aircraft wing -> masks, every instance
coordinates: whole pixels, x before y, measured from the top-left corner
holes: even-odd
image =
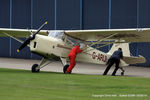
[[[14,37],[21,38],[21,37],[24,38],[22,37],[26,38],[30,36],[31,35],[30,31],[32,31],[33,35],[37,30],[33,30],[23,29],[16,29],[4,28],[0,28],[0,37],[6,37],[7,35],[5,34],[8,34]],[[42,30],[38,33],[44,35],[48,35],[48,31],[46,30]]]
[[[124,40],[126,42],[150,42],[150,28],[143,28],[141,29],[107,29],[91,30],[67,30],[66,29],[65,34],[73,38],[84,41],[96,41],[107,38],[106,40]],[[31,30],[34,34],[37,30],[20,29],[1,28],[0,29],[0,37],[5,37],[7,36],[3,33],[6,33],[14,37],[29,37],[31,33],[30,32]],[[48,30],[42,30],[38,33],[44,35],[48,35]]]
[[[124,40],[124,42],[150,42],[150,28],[142,28],[140,29],[107,29],[91,30],[75,30],[65,31],[65,34],[73,38],[83,41],[96,41],[107,38],[107,40]]]

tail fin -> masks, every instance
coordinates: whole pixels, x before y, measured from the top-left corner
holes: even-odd
[[[117,43],[113,44],[113,45],[109,52],[107,53],[109,54],[113,54],[113,52],[119,48],[122,48],[124,58],[123,56],[123,60],[121,60],[120,66],[127,66],[127,64],[131,64],[144,63],[146,62],[146,59],[142,56],[139,55],[139,57],[130,56],[130,54],[129,43]]]
[[[118,48],[122,48],[123,54],[123,56],[127,56],[130,57],[130,54],[129,43],[114,43],[112,47],[108,53],[111,54],[113,54],[114,51],[118,50]]]

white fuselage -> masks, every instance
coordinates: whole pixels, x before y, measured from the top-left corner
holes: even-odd
[[[61,57],[68,59],[68,55],[70,51],[71,46],[65,42],[61,39],[53,37],[46,36],[42,35],[38,35],[38,33],[35,38],[35,39],[30,42],[30,48],[31,52],[35,53],[44,57],[48,57],[52,54],[56,56]],[[81,53],[77,55],[76,61],[89,63],[100,64],[106,64],[107,60],[110,58],[111,54],[109,53],[105,53],[101,51],[91,47],[89,47]],[[145,59],[142,57],[136,57],[124,56],[125,59],[120,61],[120,66],[127,66],[127,64],[131,64],[137,62],[145,62]],[[124,61],[125,60],[129,63],[125,63]]]
[[[63,47],[59,47],[58,45],[65,45],[65,42],[60,39],[58,39],[51,37],[40,35],[36,35],[35,39],[30,42],[30,48],[31,52],[47,57],[52,54],[53,54],[59,57],[66,57],[67,59],[70,50]],[[94,63],[97,64],[106,64],[107,60],[111,56],[106,53],[100,51],[91,47],[87,47],[89,48],[87,49],[83,52],[77,55],[77,56],[76,60],[80,62]]]
[[[106,64],[106,63],[110,56],[109,54],[103,52],[91,47],[88,47],[87,50],[83,51],[83,53],[78,54],[77,59],[77,61],[90,63],[101,64]]]
[[[30,42],[30,48],[31,52],[33,52],[46,57],[52,54],[56,55],[57,56],[61,56],[62,52],[62,49],[57,47],[57,43],[58,44],[64,45],[63,44],[62,40],[53,38],[51,37],[40,35],[37,34],[35,38],[35,39]]]

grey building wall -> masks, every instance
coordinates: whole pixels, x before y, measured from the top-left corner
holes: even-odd
[[[49,24],[43,29],[48,29],[53,30],[60,29],[64,30],[71,29],[104,29],[127,28],[143,28],[150,27],[150,0],[0,0],[0,27],[3,28],[26,28],[24,29],[30,28],[37,29],[43,22],[47,20]],[[35,59],[40,59],[41,57],[37,55],[30,53],[29,49],[27,46],[21,53],[17,54],[16,50],[20,45],[20,43],[10,38],[6,38],[2,37],[1,39],[0,37],[0,56],[3,57],[9,57]],[[131,51],[132,55],[136,56],[138,55],[142,55],[147,58],[147,62],[144,64],[137,64],[139,65],[146,66],[150,66],[150,52],[149,54],[150,46],[149,48],[150,43],[131,43],[130,46]],[[100,49],[106,52],[110,49],[111,45]]]

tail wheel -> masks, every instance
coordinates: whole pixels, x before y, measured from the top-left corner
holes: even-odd
[[[119,67],[122,72],[121,71],[121,76],[125,76],[124,75],[125,70],[121,67]]]
[[[121,72],[121,76],[124,76],[124,72]]]
[[[34,64],[32,67],[32,72],[35,73],[40,71],[41,70],[37,68],[38,66],[38,64]]]

